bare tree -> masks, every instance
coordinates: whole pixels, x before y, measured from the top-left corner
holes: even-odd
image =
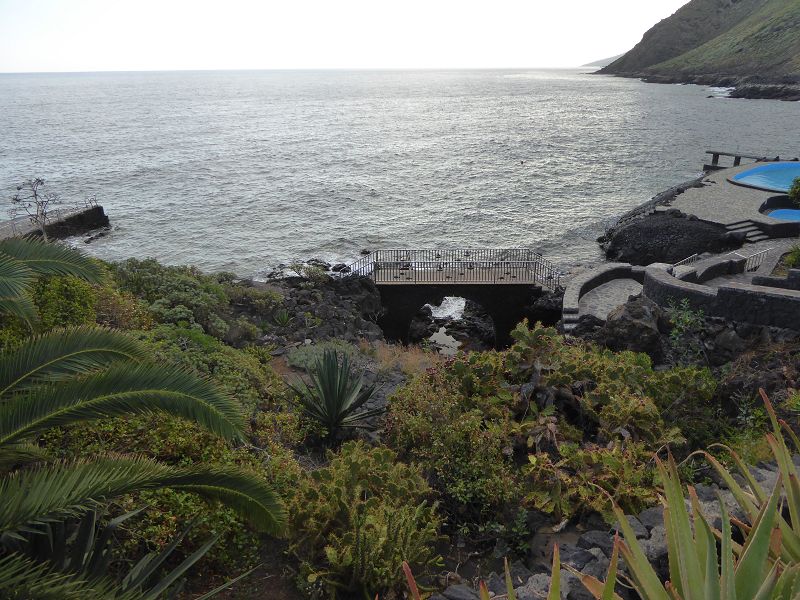
[[[37,178],[25,181],[17,187],[17,192],[11,199],[14,206],[10,212],[12,216],[17,216],[23,209],[33,225],[39,229],[44,240],[47,240],[46,226],[48,221],[49,206],[60,203],[60,196],[55,193],[44,191],[45,179]]]

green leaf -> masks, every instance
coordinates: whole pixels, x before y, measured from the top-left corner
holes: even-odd
[[[743,551],[736,569],[735,579],[737,596],[741,598],[753,598],[756,594],[768,571],[770,566],[768,562],[771,536],[779,499],[781,495],[782,479],[779,475],[768,502],[762,508],[745,543]]]
[[[104,272],[98,262],[88,257],[77,250],[63,244],[47,242],[30,238],[8,238],[0,242],[0,255],[5,255],[17,260],[37,275],[71,275],[92,283],[98,283],[102,280]]]
[[[210,500],[217,500],[234,509],[262,532],[280,533],[286,520],[282,504],[270,487],[252,474],[229,468],[193,466],[189,467],[172,467],[142,458],[113,457],[100,459],[92,462],[82,461],[70,463],[58,462],[18,472],[0,479],[0,531],[11,532],[22,529],[30,525],[80,515],[100,502],[138,491],[167,487],[196,493]]]
[[[553,546],[553,554],[550,585],[547,600],[561,600],[560,585],[560,560],[558,543]]]
[[[97,327],[80,327],[50,331],[46,334],[27,339],[20,347],[0,353],[0,398],[15,391],[43,383],[60,381],[106,367],[114,362],[122,360],[142,361],[147,357],[147,353],[141,344],[129,335]]]
[[[110,417],[163,412],[188,419],[227,439],[240,438],[244,423],[239,408],[233,400],[209,382],[189,372],[158,365],[120,363],[100,372],[58,384],[40,386],[0,406],[0,446],[15,442],[51,428]]]

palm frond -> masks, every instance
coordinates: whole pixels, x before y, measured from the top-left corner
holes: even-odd
[[[18,318],[25,322],[31,329],[39,320],[38,310],[32,300],[26,296],[0,296],[0,315],[6,315]]]
[[[20,554],[11,554],[0,558],[0,597],[9,599],[30,600],[94,600],[107,599],[122,600],[122,598],[134,596],[122,596],[115,594],[113,584],[106,580],[97,580],[90,583],[71,574],[61,573],[45,564],[38,563]]]
[[[22,444],[12,444],[3,448],[0,451],[0,473],[6,472],[16,468],[38,462],[43,462],[49,458],[46,452],[39,446],[32,444],[20,443]]]
[[[10,256],[0,253],[0,297],[18,297],[26,294],[36,279],[35,272],[23,263]]]
[[[262,532],[279,533],[285,524],[285,514],[281,501],[270,487],[252,474],[237,469],[199,466],[185,467],[172,467],[148,459],[113,456],[95,461],[57,462],[17,472],[0,479],[0,530],[5,532],[30,531],[38,524],[80,515],[100,502],[138,491],[168,487],[196,493],[210,500],[217,500],[234,509]]]
[[[0,405],[0,447],[26,438],[50,428],[115,416],[162,412],[191,420],[226,439],[240,439],[243,426],[242,415],[235,401],[208,381],[186,371],[159,365],[118,363],[103,371],[62,383],[39,386]]]
[[[8,238],[0,242],[0,255],[4,254],[21,262],[37,275],[71,275],[85,280],[92,283],[99,283],[102,279],[104,272],[99,263],[76,250],[60,243],[50,243],[40,240],[29,238]]]
[[[137,340],[123,333],[96,327],[78,327],[52,331],[46,334],[27,339],[21,346],[11,351],[0,353],[0,398],[12,392],[45,382],[59,381],[105,367],[116,361],[123,360],[143,361],[148,354]]]

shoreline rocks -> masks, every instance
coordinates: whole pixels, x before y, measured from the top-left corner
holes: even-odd
[[[605,252],[607,260],[615,262],[625,262],[633,265],[644,266],[654,263],[674,263],[694,254],[709,252],[717,253],[741,248],[744,240],[743,236],[727,231],[724,226],[702,221],[691,215],[687,215],[676,209],[671,209],[666,211],[654,213],[632,221],[610,232],[608,236],[601,241],[601,247]]]
[[[658,74],[638,72],[612,73],[614,76],[639,79],[645,83],[664,84],[698,85],[712,87],[731,88],[728,98],[747,99],[765,99],[787,101],[800,101],[800,82],[786,79],[765,79],[755,76],[746,77],[725,75],[703,74],[694,75],[678,74]]]

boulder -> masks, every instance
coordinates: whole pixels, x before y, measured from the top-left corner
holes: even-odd
[[[741,247],[743,241],[728,235],[725,226],[689,218],[679,211],[673,209],[665,212],[657,212],[641,219],[635,220],[611,233],[606,246],[606,255],[608,260],[644,266],[659,262],[672,264],[696,253],[711,252],[716,253]]]
[[[653,301],[643,297],[638,297],[613,310],[608,316],[602,331],[603,344],[614,351],[627,350],[647,353],[656,364],[661,361],[664,355],[664,350],[662,342],[662,331],[668,327],[666,317],[662,308]]]
[[[613,537],[606,531],[594,530],[596,531],[589,531],[583,534],[578,538],[577,545],[581,548],[588,550],[595,548],[600,549],[607,557],[611,556],[613,548]]]

